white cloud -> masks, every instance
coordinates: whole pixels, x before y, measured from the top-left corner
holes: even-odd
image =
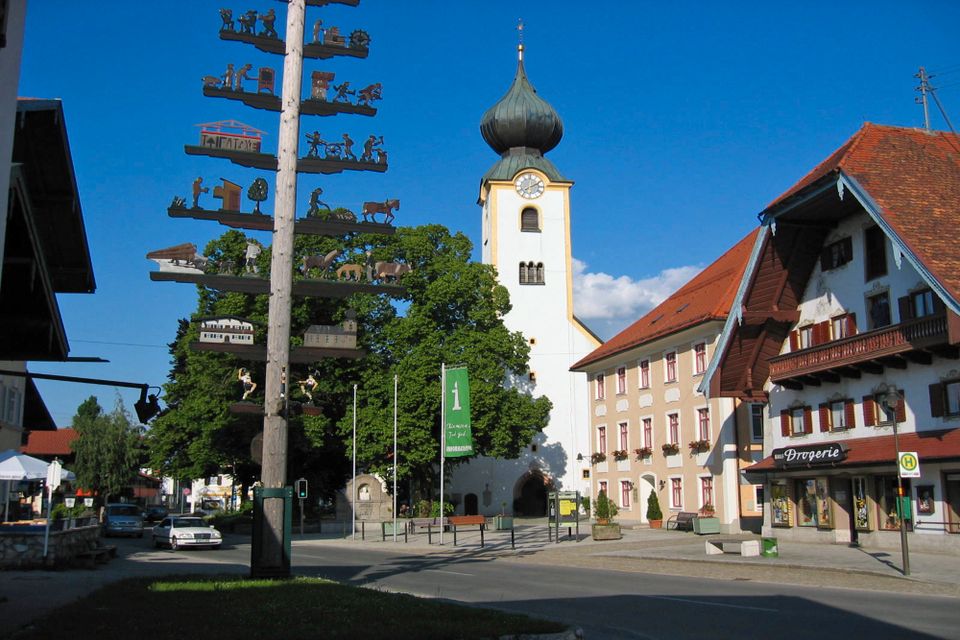
[[[666,269],[655,276],[636,281],[628,276],[615,277],[605,273],[591,273],[587,271],[588,264],[573,258],[573,287],[575,314],[603,339],[608,339],[639,318],[672,294],[702,270],[703,266],[684,266]]]

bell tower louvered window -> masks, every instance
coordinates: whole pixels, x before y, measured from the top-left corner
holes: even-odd
[[[527,207],[521,211],[521,232],[540,232],[540,224],[539,213],[534,207]]]

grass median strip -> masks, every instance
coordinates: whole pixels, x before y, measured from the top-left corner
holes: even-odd
[[[565,630],[565,625],[519,615],[345,585],[317,578],[294,578],[286,580],[257,580],[236,576],[173,576],[162,578],[133,578],[109,585],[51,613],[14,638],[26,640],[55,637],[137,640],[200,638],[205,640],[281,638],[288,640],[331,638],[398,639],[494,638],[510,634],[556,633]]]

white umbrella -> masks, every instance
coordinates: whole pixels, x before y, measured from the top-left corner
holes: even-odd
[[[16,481],[46,479],[49,463],[39,459],[19,452],[13,449],[0,453],[0,480],[12,480]],[[61,472],[61,480],[74,480],[76,475],[72,472],[63,468]]]
[[[6,480],[5,486],[6,490],[4,498],[4,519],[7,519],[9,500],[10,481],[37,480],[45,480],[50,463],[19,452],[13,449],[0,452],[0,480]],[[61,480],[74,480],[76,475],[72,472],[62,468],[61,473]]]

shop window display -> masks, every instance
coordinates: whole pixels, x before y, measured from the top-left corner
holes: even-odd
[[[826,478],[811,478],[797,481],[796,487],[797,503],[797,526],[818,527],[832,527],[831,509]]]
[[[773,481],[771,484],[771,520],[773,526],[791,526],[790,518],[791,506],[786,481]]]
[[[897,508],[896,500],[898,489],[896,476],[886,476],[876,478],[877,493],[878,528],[885,530],[899,530],[900,526],[899,510]],[[906,498],[907,530],[912,530],[912,524],[910,514],[909,498]],[[903,483],[905,495],[910,496],[909,480],[905,479]]]
[[[854,519],[857,530],[869,530],[869,521],[867,504],[866,483],[866,479],[862,477],[856,477],[852,479],[853,487]]]

